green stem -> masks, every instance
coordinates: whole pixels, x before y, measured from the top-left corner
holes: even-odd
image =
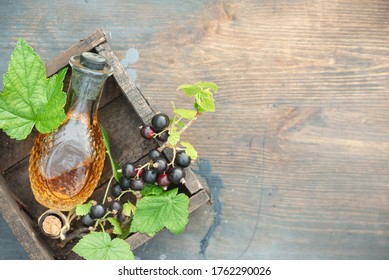
[[[170,161],[169,166],[172,165],[170,166],[174,166],[174,162],[176,157],[176,149],[178,148],[174,147],[173,150],[173,156],[171,162]]]
[[[105,230],[103,225],[101,221],[99,224],[101,228],[102,232],[106,231]]]
[[[198,118],[202,113],[203,112],[197,112],[197,113],[194,118],[189,121],[189,122],[185,124],[185,126],[180,129],[177,133],[181,136],[181,134],[185,132]],[[173,149],[174,150],[176,149],[176,145],[174,146],[166,142],[163,145],[158,148],[158,151],[162,152],[164,149],[169,148]]]
[[[181,137],[181,134],[187,130],[197,119],[202,113],[201,112],[197,112],[197,113],[194,117],[194,118],[189,121],[189,122],[185,124],[185,126],[181,128],[178,132],[178,133]]]
[[[111,211],[107,211],[103,217],[99,219],[97,219],[93,227],[95,229],[96,229],[98,225],[102,226],[102,223],[106,220],[107,216],[108,216],[112,213]],[[103,230],[104,232],[104,227]]]
[[[111,185],[113,178],[114,180],[114,175],[112,175],[110,179],[106,188],[106,189],[103,200],[102,199],[102,204],[104,204],[106,199],[108,195],[108,190],[109,192],[110,186]]]
[[[127,193],[132,193],[136,196],[137,196],[136,192],[132,190],[125,190],[127,191],[123,191],[115,200],[120,201],[121,197]]]

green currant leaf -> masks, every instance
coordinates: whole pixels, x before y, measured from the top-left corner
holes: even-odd
[[[126,239],[131,234],[130,227],[131,224],[129,223],[130,224],[126,224],[121,235],[118,235],[117,238]]]
[[[139,200],[137,204],[137,209],[134,215],[131,226],[131,232],[140,232],[153,235],[165,227],[170,230],[170,232],[177,234],[183,232],[188,221],[189,198],[184,194],[177,194],[178,190],[177,188],[162,193],[161,195],[147,196]]]
[[[195,149],[190,143],[186,142],[182,142],[184,141],[180,142],[180,144],[186,148],[185,151],[185,152],[192,160],[196,160],[198,155],[196,150]]]
[[[206,112],[214,112],[215,110],[214,99],[211,92],[209,91],[202,91],[202,92],[196,95],[196,103],[198,106],[198,107],[202,109]]]
[[[176,124],[177,122],[178,127],[183,128],[185,125],[185,123],[181,121],[177,121]]]
[[[120,238],[116,238],[112,240],[108,233],[102,232],[91,232],[83,237],[72,249],[75,253],[87,260],[133,260],[134,256],[130,248],[129,243]]]
[[[215,92],[213,93],[217,93],[218,89],[218,87],[215,83],[211,82],[203,82],[199,81],[201,82],[196,82],[195,85],[198,86],[203,89],[209,89],[213,91]]]
[[[177,90],[182,89],[186,95],[188,95],[190,97],[194,96],[199,92],[200,88],[197,86],[196,85],[182,84],[177,89]]]
[[[194,105],[194,109],[195,108],[197,112],[205,112],[207,111],[202,108],[196,103]]]
[[[176,109],[175,108],[174,113],[177,115],[185,119],[191,120],[196,116],[197,112],[198,111],[186,109]]]
[[[145,184],[143,191],[142,189],[141,192],[142,196],[157,195],[158,195],[162,194],[163,190],[161,187],[153,184]]]
[[[109,157],[111,165],[113,175],[117,182],[119,182],[119,181],[122,176],[123,175],[119,172],[117,171],[120,169],[118,164],[113,158],[110,149],[110,145],[108,132],[106,130],[102,125],[100,125],[101,133],[102,131],[103,140],[106,150],[107,153]]]
[[[46,69],[44,64],[32,48],[22,37],[18,41],[12,54],[7,73],[4,76],[3,82],[4,92],[0,94],[0,128],[10,137],[14,139],[21,140],[25,139],[30,133],[35,126],[40,133],[48,133],[57,128],[63,121],[65,117],[64,106],[66,102],[66,94],[62,91],[63,85],[63,80],[66,74],[67,68],[63,69],[48,79],[46,77]]]
[[[123,215],[130,217],[135,211],[136,210],[136,206],[129,201],[123,204],[123,209],[122,211]]]
[[[113,233],[117,235],[121,235],[123,233],[122,230],[121,225],[118,219],[117,219],[113,217],[109,217],[106,219],[110,222],[113,227]]]
[[[180,134],[175,130],[177,129],[173,129],[169,131],[169,136],[167,142],[168,143],[174,146],[180,141]]]
[[[81,204],[76,205],[76,207],[75,212],[77,216],[84,216],[88,214],[89,213],[92,206],[93,201],[88,201],[90,202],[80,205]]]

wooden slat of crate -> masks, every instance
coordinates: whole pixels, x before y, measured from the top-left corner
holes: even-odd
[[[10,190],[4,178],[0,174],[0,212],[11,229],[21,244],[24,248],[31,259],[52,259],[53,257],[51,252],[47,248],[44,244],[41,239],[37,237],[35,233],[36,229],[33,224],[30,218],[21,208],[14,198],[14,196]]]
[[[158,146],[158,141],[134,141],[129,138],[128,142],[122,140],[126,138],[124,127],[125,127],[126,119],[122,127],[118,119],[113,114],[122,114],[126,112],[127,122],[132,122],[131,126],[136,127],[150,121],[154,113],[143,95],[132,82],[109,46],[102,30],[98,30],[85,39],[74,45],[47,63],[47,74],[53,74],[66,65],[70,56],[79,54],[85,51],[95,50],[107,58],[109,62],[114,68],[114,77],[107,80],[106,88],[99,113],[102,117],[101,121],[111,135],[120,136],[119,139],[111,138],[111,147],[115,147],[112,152],[120,164],[127,160],[135,161],[145,156],[150,149]],[[40,238],[41,233],[37,230],[36,219],[45,209],[35,201],[29,186],[27,166],[28,166],[28,158],[36,133],[24,141],[13,141],[0,144],[0,150],[5,154],[19,149],[19,156],[0,168],[4,177],[0,174],[0,211],[16,236],[29,255],[33,259],[53,259],[59,248],[53,248],[53,243],[50,239],[47,243]],[[209,194],[200,184],[192,171],[188,167],[187,172],[187,181],[182,190],[190,196],[190,213],[210,200]],[[134,250],[152,237],[146,235],[137,233],[130,236],[127,240]],[[105,186],[110,167],[106,162],[105,171],[100,182],[101,186]],[[125,100],[132,106],[132,110],[126,110],[123,106]],[[109,111],[111,107],[115,107],[114,112]],[[97,196],[103,190],[96,190]],[[121,92],[126,96],[122,101]],[[132,144],[135,150],[129,149]],[[121,112],[118,107],[123,107]]]

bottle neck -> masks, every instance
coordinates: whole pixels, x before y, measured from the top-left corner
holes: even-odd
[[[68,118],[71,118],[81,120],[86,123],[88,123],[92,124],[93,120],[97,120],[97,112],[99,104],[99,98],[96,100],[89,100],[77,95],[73,91],[73,93],[71,97],[70,105],[68,111]]]
[[[74,114],[86,119],[88,122],[92,123],[94,119],[97,119],[97,112],[103,88],[107,75],[96,74],[95,72],[91,71],[86,71],[76,66],[72,66],[72,74],[71,83],[69,89],[68,95],[71,99],[70,105],[68,113],[75,115]]]

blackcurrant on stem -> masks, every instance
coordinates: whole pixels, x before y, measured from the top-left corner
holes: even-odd
[[[96,227],[100,225],[100,228],[101,226],[104,232],[104,228],[102,222],[104,222],[106,220],[107,216],[111,214],[112,213],[111,211],[107,211],[103,217],[96,220],[95,225],[94,223],[93,229],[97,230],[96,229],[98,228]]]
[[[135,178],[139,178],[139,175],[142,170],[147,167],[150,166],[151,162],[152,161],[149,162],[138,168],[138,170],[136,174]]]
[[[161,135],[163,133],[169,130],[168,128],[165,129],[157,133],[156,132],[153,138],[157,138],[156,137]]]

